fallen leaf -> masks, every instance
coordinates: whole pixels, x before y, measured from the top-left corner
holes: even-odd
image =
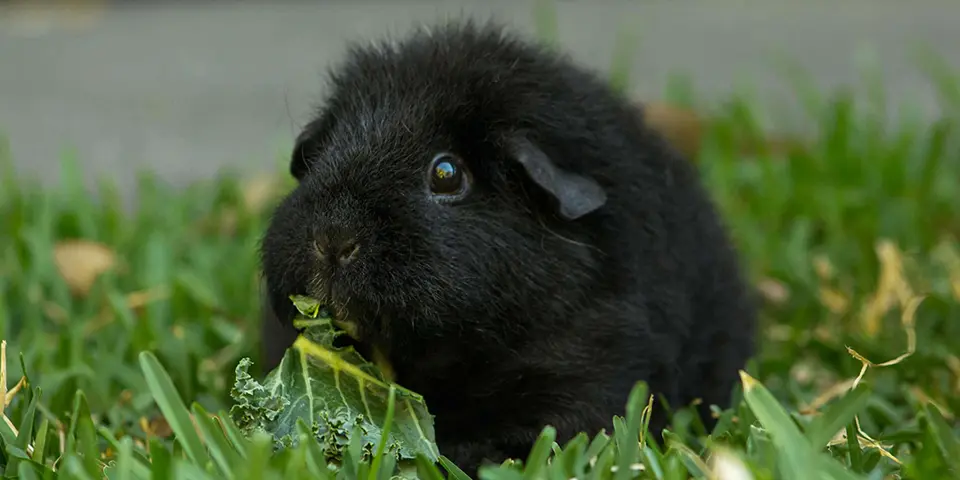
[[[703,121],[697,113],[692,110],[659,102],[651,102],[643,106],[644,121],[652,128],[659,133],[682,154],[689,159],[694,160],[699,156],[703,131]]]
[[[846,295],[838,290],[827,287],[820,287],[819,292],[819,296],[821,303],[831,311],[834,315],[841,315],[847,312],[850,302]]]
[[[765,298],[772,303],[777,304],[782,304],[788,300],[790,295],[788,287],[783,283],[771,278],[762,278],[757,284],[757,288],[763,296]]]
[[[814,257],[813,262],[815,271],[821,280],[829,280],[835,277],[835,268],[829,258],[823,255],[818,255]]]
[[[54,260],[61,276],[75,295],[86,295],[98,277],[103,273],[115,267],[117,263],[116,255],[111,248],[99,243],[82,240],[70,240],[57,243],[54,248]]]
[[[263,209],[271,200],[277,196],[281,186],[279,179],[273,175],[260,175],[247,179],[242,186],[242,193],[244,205],[249,212],[257,212]]]
[[[160,438],[169,438],[173,433],[172,429],[164,417],[160,416],[148,420],[144,417],[140,417],[140,427],[146,434]]]
[[[698,158],[708,123],[710,119],[691,109],[662,102],[642,103],[643,117],[648,126],[659,133],[684,156],[693,161]],[[744,138],[739,140],[736,146],[737,152],[742,155],[753,156],[760,154],[785,155],[800,153],[806,151],[808,142],[797,138],[763,134],[758,138]]]

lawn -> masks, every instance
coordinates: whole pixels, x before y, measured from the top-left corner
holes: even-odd
[[[763,105],[741,98],[696,105],[711,114],[696,161],[729,223],[754,282],[764,299],[759,355],[746,371],[736,407],[723,413],[715,431],[705,433],[682,408],[665,435],[644,431],[644,408],[649,402],[641,383],[629,401],[626,417],[605,435],[555,445],[549,427],[529,458],[485,470],[480,477],[491,479],[550,478],[759,478],[960,478],[960,153],[960,81],[938,66],[927,69],[946,113],[934,123],[884,116],[882,99],[850,92],[875,92],[870,81],[836,93],[796,89],[817,128],[790,152],[744,152],[743,145],[766,130]],[[78,164],[64,160],[60,187],[46,189],[15,174],[8,152],[0,151],[4,165],[0,180],[0,336],[4,341],[0,396],[6,399],[0,424],[0,465],[6,478],[267,478],[389,478],[395,462],[378,443],[373,450],[355,442],[345,447],[334,474],[307,428],[293,431],[298,444],[272,456],[272,439],[263,435],[245,436],[229,415],[237,365],[246,357],[254,362],[250,372],[259,379],[258,318],[260,305],[256,250],[271,204],[292,184],[286,177],[245,179],[229,174],[177,190],[144,173],[132,212],[107,179],[93,199],[78,182]],[[403,462],[404,473],[442,479],[431,462],[418,459]],[[677,89],[667,96],[679,105],[693,100]],[[391,401],[383,411],[392,418],[401,408]]]

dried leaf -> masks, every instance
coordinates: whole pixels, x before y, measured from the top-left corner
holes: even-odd
[[[845,294],[838,290],[824,286],[819,288],[819,296],[821,303],[829,309],[834,315],[841,315],[847,312],[847,310],[850,304],[850,301]]]
[[[271,200],[277,196],[280,190],[281,184],[278,178],[273,175],[260,175],[251,178],[243,182],[242,189],[243,201],[247,210],[253,212],[257,212],[263,209]]]
[[[82,240],[70,240],[57,243],[54,248],[54,261],[61,276],[75,295],[86,295],[89,291],[98,277],[103,273],[114,268],[117,263],[117,257],[111,248],[99,243]]]
[[[643,106],[644,118],[648,125],[665,137],[667,141],[671,144],[686,157],[690,159],[697,159],[700,150],[703,132],[703,121],[697,113],[691,110],[659,102],[651,102]]]
[[[776,304],[783,304],[789,299],[790,295],[788,287],[783,283],[771,278],[763,278],[757,283],[757,287],[761,294],[770,302]]]

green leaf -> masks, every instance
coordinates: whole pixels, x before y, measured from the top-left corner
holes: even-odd
[[[302,315],[311,319],[316,318],[320,315],[321,303],[310,297],[299,295],[292,295],[290,298],[294,305],[301,314]]]
[[[200,465],[205,465],[211,460],[201,440],[196,431],[186,408],[169,375],[152,352],[145,351],[140,354],[140,364],[147,384],[156,402],[177,438],[192,461]]]
[[[339,466],[344,460],[344,451],[351,442],[351,432],[358,431],[361,458],[369,461],[383,441],[385,454],[390,454],[401,464],[412,466],[417,455],[422,454],[435,462],[439,455],[434,437],[433,419],[420,395],[385,380],[382,371],[362,357],[351,347],[334,347],[334,340],[346,332],[334,326],[334,321],[318,304],[302,297],[291,297],[306,318],[296,320],[305,327],[304,333],[285,354],[281,362],[261,383],[247,373],[252,361],[243,358],[236,367],[236,380],[231,394],[235,401],[231,414],[241,432],[247,436],[257,432],[268,433],[274,440],[276,449],[297,445],[296,424],[301,419],[309,425],[329,462]],[[395,410],[390,430],[382,429],[389,419],[391,391],[395,392]]]

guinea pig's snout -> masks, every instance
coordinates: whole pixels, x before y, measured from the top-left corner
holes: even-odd
[[[356,235],[352,232],[340,230],[335,232],[327,231],[317,232],[314,236],[314,246],[319,257],[330,264],[344,266],[356,259],[360,251],[360,244]]]

